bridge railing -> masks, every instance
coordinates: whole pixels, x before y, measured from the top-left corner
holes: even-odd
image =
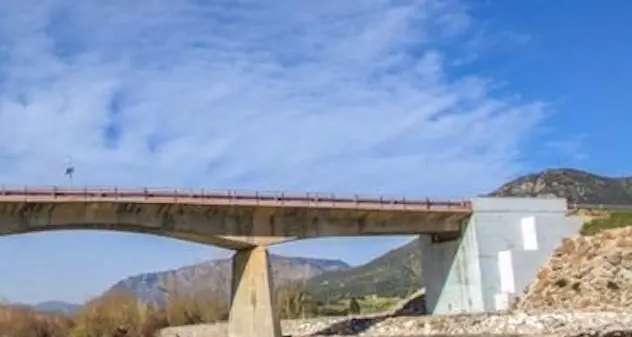
[[[403,197],[372,196],[366,195],[343,195],[330,193],[314,192],[303,193],[279,191],[216,190],[207,190],[156,188],[128,188],[95,186],[85,187],[50,186],[27,186],[17,187],[2,185],[0,189],[0,196],[20,196],[59,197],[68,196],[92,198],[98,197],[123,198],[127,197],[144,198],[172,198],[176,201],[182,199],[211,199],[240,200],[290,202],[304,202],[308,203],[325,202],[334,204],[341,203],[393,205],[424,207],[436,207],[460,209],[471,208],[469,200],[442,200],[426,198],[422,199],[414,199]]]
[[[568,206],[569,209],[592,209],[615,210],[632,210],[632,205],[614,204],[598,204],[576,203],[569,203]]]

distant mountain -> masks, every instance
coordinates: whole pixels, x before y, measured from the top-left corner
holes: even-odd
[[[401,247],[390,251],[383,255],[363,265],[353,268],[326,273],[310,279],[306,284],[311,293],[317,298],[324,300],[352,296],[358,297],[373,294],[391,297],[403,297],[421,288],[421,270],[419,241],[415,239]]]
[[[193,291],[207,291],[220,294],[223,298],[228,299],[230,288],[231,263],[230,259],[218,259],[173,270],[153,273],[142,274],[124,279],[107,291],[128,291],[136,295],[141,300],[160,303],[164,302],[169,293],[185,293]],[[350,269],[349,265],[342,261],[338,260],[318,259],[298,257],[287,257],[271,254],[270,258],[274,280],[276,286],[283,286],[293,281],[300,281],[309,279],[327,272],[332,272]]]
[[[61,301],[45,301],[47,302],[42,302],[32,306],[36,310],[40,312],[59,313],[71,315],[75,313],[80,310],[82,306],[77,304],[73,304]]]

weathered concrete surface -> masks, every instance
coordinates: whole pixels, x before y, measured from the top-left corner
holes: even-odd
[[[236,252],[233,258],[233,273],[231,297],[231,306],[228,327],[228,337],[281,337],[281,329],[278,311],[275,304],[273,293],[274,289],[268,253],[266,247],[256,247],[256,248],[241,250]]]
[[[445,233],[458,231],[460,222],[469,216],[468,212],[458,211],[362,210],[326,208],[268,207],[177,204],[162,204],[118,202],[0,202],[0,235],[6,235],[51,230],[74,229],[93,229],[148,233],[235,249],[257,246],[264,246],[297,239],[328,236],[405,235],[421,233]]]
[[[579,218],[566,216],[567,208],[565,199],[508,198],[477,198],[472,201],[474,212],[467,225],[463,226],[460,239],[452,241],[434,241],[427,235],[420,238],[422,265],[422,274],[425,281],[427,310],[434,314],[468,313],[501,310],[506,310],[514,297],[535,277],[539,267],[544,264],[555,248],[565,238],[577,233],[582,223]]]

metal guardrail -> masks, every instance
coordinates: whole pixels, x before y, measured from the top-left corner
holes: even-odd
[[[17,187],[8,187],[3,184],[0,188],[0,202],[3,196],[18,197],[49,197],[53,199],[61,197],[106,198],[143,198],[147,199],[156,198],[173,198],[174,202],[195,199],[203,200],[205,199],[224,200],[261,201],[292,202],[347,204],[397,205],[406,206],[425,207],[429,209],[435,207],[454,209],[471,209],[471,202],[466,200],[454,201],[427,199],[413,199],[376,196],[350,195],[339,195],[327,193],[301,193],[266,191],[248,191],[226,190],[222,191],[212,190],[190,190],[155,188],[129,188],[107,187],[88,187],[80,188],[53,186],[43,187],[32,186]]]
[[[592,209],[613,210],[632,210],[632,205],[624,205],[610,204],[612,205],[604,204],[578,204],[574,203],[570,204],[569,202],[568,207],[570,209]]]
[[[35,186],[26,186],[18,187],[2,185],[0,189],[0,202],[3,196],[18,197],[49,197],[53,199],[60,197],[80,197],[88,199],[101,198],[143,198],[147,199],[156,198],[173,198],[174,202],[196,199],[200,200],[211,199],[228,201],[232,200],[243,201],[274,201],[282,204],[286,202],[324,203],[339,204],[409,206],[431,208],[436,207],[452,209],[471,210],[472,206],[470,200],[444,200],[427,198],[423,199],[412,199],[404,197],[393,197],[358,195],[343,195],[330,193],[310,192],[302,193],[278,191],[212,190],[207,190],[155,188],[128,188],[95,186],[91,187]],[[632,210],[632,205],[572,203],[568,202],[568,210],[583,209],[624,210]]]

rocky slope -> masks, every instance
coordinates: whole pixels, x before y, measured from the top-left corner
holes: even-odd
[[[593,236],[577,236],[573,238],[564,240],[562,245],[555,251],[548,263],[539,270],[536,280],[526,289],[524,294],[514,303],[514,308],[524,310],[565,310],[563,309],[604,311],[627,310],[632,306],[632,227],[605,230]]]
[[[231,272],[231,266],[230,259],[218,259],[173,270],[154,273],[142,274],[128,278],[117,283],[109,291],[116,291],[120,290],[132,292],[142,300],[156,302],[163,302],[168,292],[186,293],[193,291],[210,291],[221,294],[224,298],[228,298],[230,283],[229,276]],[[271,263],[276,285],[281,286],[285,285],[292,281],[306,280],[327,272],[333,272],[350,269],[349,265],[339,260],[316,259],[297,257],[287,257],[275,255],[271,255]]]
[[[493,196],[550,197],[563,197],[572,202],[594,204],[632,204],[632,177],[606,177],[575,169],[549,169],[537,173],[525,175],[503,185],[488,195]]]

